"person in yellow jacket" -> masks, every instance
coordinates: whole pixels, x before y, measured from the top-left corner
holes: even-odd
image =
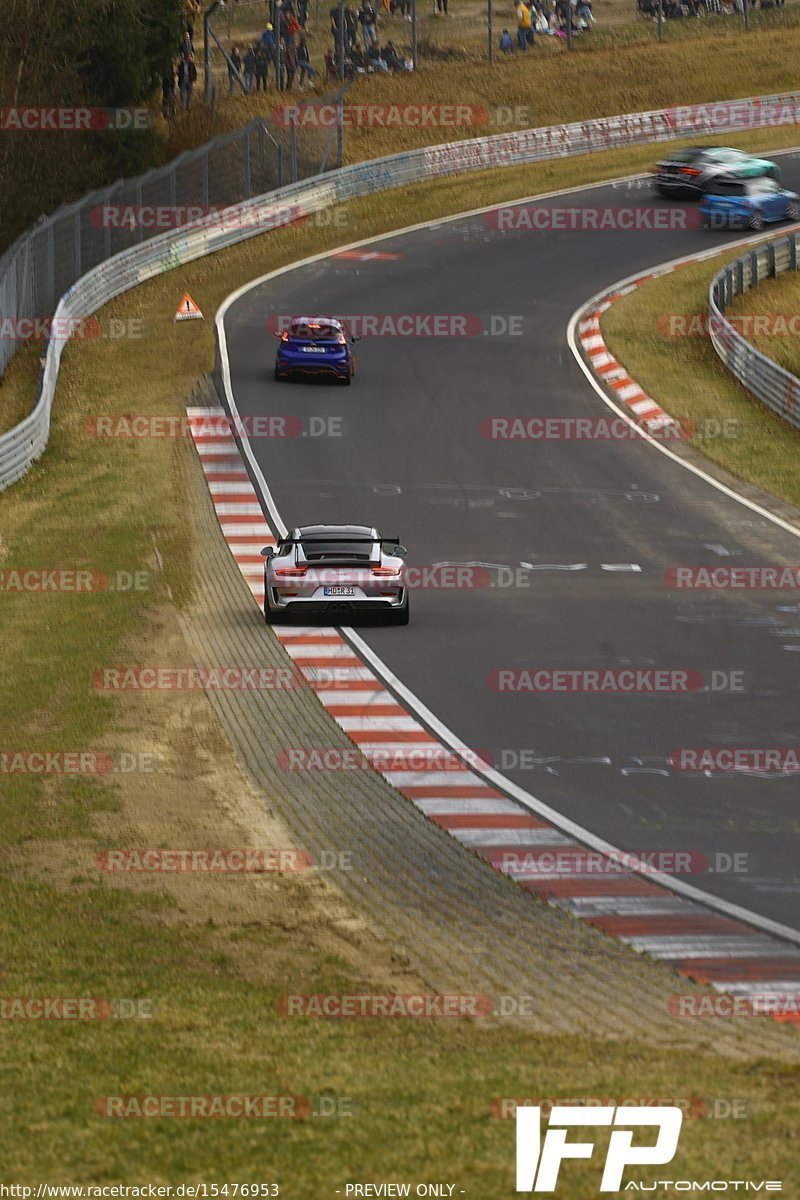
[[[534,33],[532,25],[532,18],[531,9],[524,0],[519,0],[516,6],[517,26],[517,35],[518,45],[521,50],[526,51],[529,44],[534,45]]]

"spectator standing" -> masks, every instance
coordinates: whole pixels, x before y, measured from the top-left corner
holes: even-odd
[[[189,38],[190,46],[190,50],[193,51],[193,45],[194,31],[196,18],[201,10],[199,0],[184,0],[183,8],[184,26]]]
[[[527,50],[529,42],[529,34],[531,34],[531,10],[525,2],[525,0],[519,0],[516,6],[517,26],[517,40],[519,49],[525,51]]]
[[[308,0],[298,0],[297,13],[297,18],[300,28],[305,31],[307,30],[309,4]]]
[[[363,46],[366,51],[369,47],[377,44],[377,14],[370,0],[362,0],[358,15],[358,20],[361,26]]]
[[[297,68],[296,52],[293,44],[282,41],[281,47],[282,76],[284,83],[284,87],[286,91],[291,91]]]
[[[189,110],[191,106],[193,88],[197,78],[197,71],[192,54],[186,54],[181,60],[178,71],[178,82],[183,110]]]
[[[310,62],[310,57],[305,37],[301,36],[297,46],[296,54],[299,73],[299,90],[303,90],[305,86],[305,80],[308,76],[309,84],[309,88],[313,88],[313,81],[317,72]]]
[[[356,46],[357,42],[358,22],[357,16],[355,11],[351,5],[347,5],[344,10],[345,28],[345,33],[347,45],[349,50]]]
[[[507,54],[513,52],[513,41],[508,30],[504,29],[500,38],[499,47],[502,52]]]
[[[228,65],[229,91],[229,95],[233,96],[236,86],[236,73],[242,74],[242,62],[238,47],[233,46]]]
[[[295,16],[294,12],[290,11],[287,15],[286,24],[286,31],[284,35],[284,39],[287,45],[295,46],[295,37],[300,31],[300,26]]]
[[[448,0],[436,0],[436,9],[435,11],[438,16],[442,14],[446,16],[448,15]]]
[[[276,81],[277,81],[276,49],[278,44],[272,23],[267,23],[261,39],[266,65],[265,91],[266,89],[270,65],[272,66]]]
[[[165,119],[169,119],[175,116],[175,76],[173,63],[168,68],[164,73],[162,77],[162,114]]]
[[[255,48],[252,44],[245,54],[244,63],[244,72],[245,84],[248,92],[252,92],[255,88],[256,82],[256,61]]]
[[[255,90],[258,92],[267,91],[268,82],[269,60],[267,49],[262,41],[256,46],[255,63]]]

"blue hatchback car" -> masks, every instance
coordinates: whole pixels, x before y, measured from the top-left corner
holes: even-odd
[[[713,191],[704,195],[700,210],[705,228],[737,227],[761,231],[767,223],[784,220],[800,221],[800,195],[785,189],[777,180],[766,177],[747,179],[718,180],[713,185]]]
[[[296,375],[315,376],[333,378],[349,386],[355,370],[355,357],[352,351],[352,344],[358,339],[347,334],[341,321],[331,317],[300,316],[292,318],[287,329],[280,333],[274,372],[276,381]]]

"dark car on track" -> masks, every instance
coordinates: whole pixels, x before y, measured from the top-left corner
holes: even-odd
[[[333,378],[338,380],[345,385],[349,385],[355,372],[355,358],[352,347],[357,338],[347,334],[341,321],[333,317],[299,316],[292,319],[287,329],[280,333],[274,371],[275,379],[280,380],[299,375]]]
[[[780,180],[780,169],[773,161],[755,157],[730,147],[696,146],[675,151],[656,165],[653,177],[655,188],[663,196],[685,195],[699,196],[713,190],[713,186],[719,178],[738,179],[765,177]]]

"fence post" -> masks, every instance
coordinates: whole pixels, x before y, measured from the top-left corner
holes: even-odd
[[[56,303],[55,290],[54,236],[54,222],[50,221],[47,226],[46,240],[47,254],[47,276],[48,298],[46,311],[49,313],[54,313]]]
[[[791,235],[788,240],[789,242],[789,251],[790,269],[797,271],[798,267],[797,244],[797,240],[796,235]]]
[[[750,254],[749,258],[750,266],[750,274],[749,287],[752,288],[758,284],[758,254],[757,250],[753,250]]]
[[[344,134],[343,135],[344,123],[344,102],[342,97],[340,96],[337,103],[337,167],[341,168],[343,164]]]
[[[412,31],[412,45],[411,52],[413,69],[417,70],[418,50],[418,41],[417,18],[416,0],[411,0]]]
[[[249,136],[250,130],[248,125],[243,132],[243,143],[242,147],[243,163],[243,177],[245,196],[246,199],[250,199],[252,194],[251,185],[250,156]]]
[[[487,16],[488,30],[488,60],[490,64],[494,62],[493,27],[493,4],[492,0],[488,0]]]
[[[773,241],[767,244],[767,264],[768,276],[771,278],[775,278],[777,274],[776,267],[776,262],[775,245]]]
[[[293,183],[297,182],[298,177],[297,164],[297,150],[296,125],[292,123],[290,129],[290,159],[291,181]]]
[[[79,208],[74,215],[74,250],[75,276],[76,280],[81,277],[82,251],[81,240],[82,236],[81,215],[81,211]]]
[[[202,195],[204,208],[207,208],[209,204],[209,173],[208,154],[204,153],[201,160],[202,164]]]

